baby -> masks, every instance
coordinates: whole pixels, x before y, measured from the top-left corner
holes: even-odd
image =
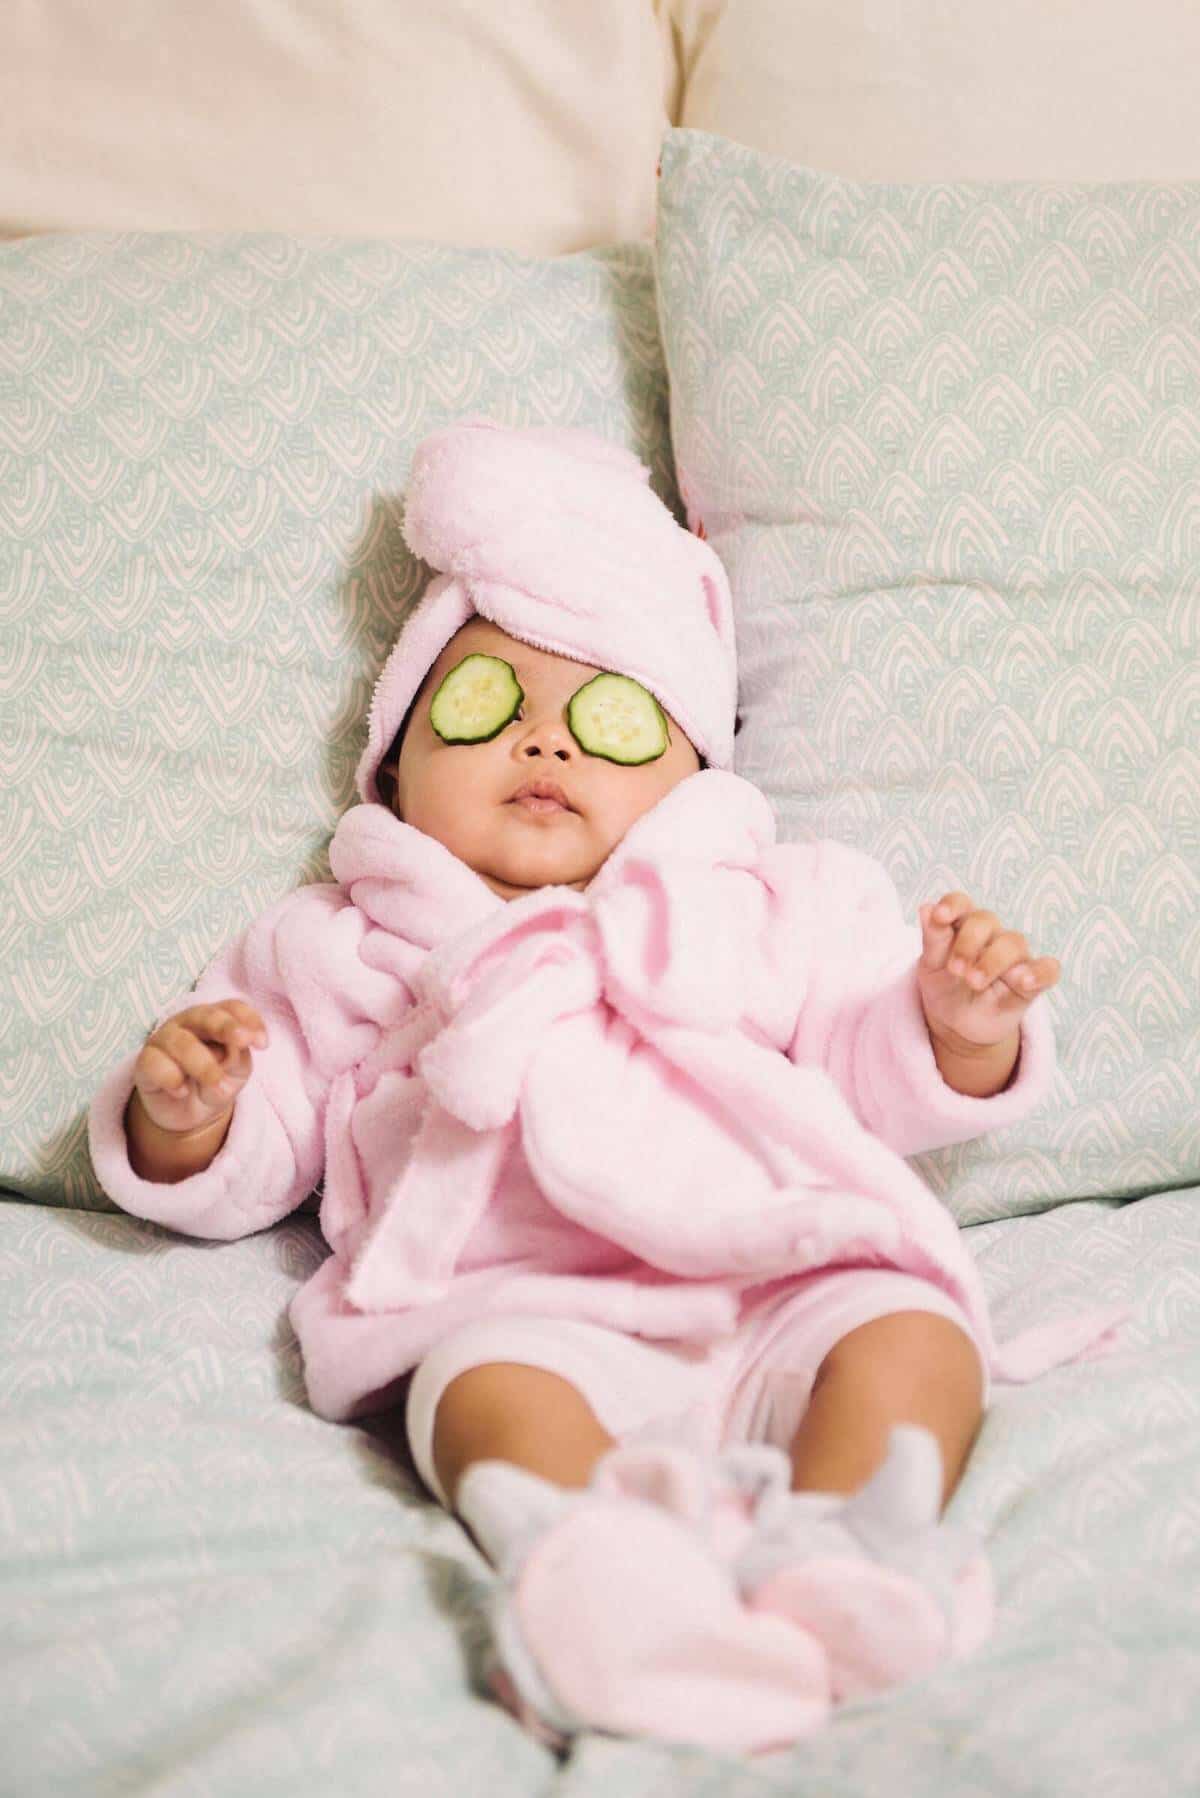
[[[99,1090],[90,1112],[91,1153],[104,1188],[127,1210],[197,1236],[228,1239],[271,1225],[324,1180],[319,1221],[333,1252],[291,1306],[314,1409],[340,1421],[407,1400],[407,1431],[422,1480],[461,1515],[498,1571],[492,1689],[547,1740],[590,1726],[751,1751],[796,1740],[843,1698],[883,1690],[971,1647],[987,1631],[986,1563],[939,1515],[960,1478],[1003,1356],[992,1338],[979,1279],[952,1223],[903,1158],[1021,1119],[1048,1091],[1054,1056],[1044,1000],[1060,965],[958,889],[919,907],[920,930],[904,925],[894,887],[876,861],[833,841],[780,845],[763,795],[731,772],[736,676],[730,593],[719,559],[662,507],[635,457],[584,432],[513,430],[472,419],[425,439],[413,463],[404,534],[439,573],[404,627],[376,687],[353,806],[330,844],[334,882],[303,887],[258,918]]]

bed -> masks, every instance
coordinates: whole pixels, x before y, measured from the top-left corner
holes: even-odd
[[[0,85],[0,942],[0,1640],[4,1653],[0,1790],[17,1798],[425,1793],[940,1795],[1175,1798],[1200,1789],[1200,812],[1200,613],[1189,576],[1200,540],[1200,185],[1184,79],[1200,43],[1198,15],[1172,0],[1137,9],[1138,58],[1122,54],[1123,5],[983,8],[951,23],[934,1],[803,11],[773,3],[563,5],[551,33],[539,7],[440,9],[220,0],[204,33],[130,3],[119,34],[63,0],[38,0],[9,25]],[[998,1390],[951,1515],[985,1535],[998,1584],[998,1626],[983,1650],[777,1754],[748,1761],[592,1733],[559,1760],[480,1690],[486,1563],[415,1478],[398,1411],[336,1427],[310,1413],[286,1306],[325,1253],[311,1200],[276,1228],[231,1244],[200,1243],[119,1213],[93,1177],[85,1130],[90,1093],[237,927],[300,881],[330,878],[324,850],[351,790],[370,682],[423,579],[397,529],[409,455],[424,430],[465,411],[598,428],[640,452],[661,495],[723,555],[739,606],[740,768],[773,798],[783,835],[853,839],[887,863],[910,913],[940,880],[978,890],[1064,961],[1054,1101],[1018,1128],[917,1159],[977,1256],[1000,1338],[1098,1304],[1128,1311],[1113,1351]]]

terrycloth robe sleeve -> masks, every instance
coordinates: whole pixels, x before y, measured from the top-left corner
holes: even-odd
[[[971,1139],[1021,1119],[1047,1097],[1056,1067],[1053,1036],[1045,994],[1028,1006],[1021,1021],[1019,1056],[1008,1087],[985,1099],[961,1094],[944,1080],[935,1059],[917,984],[916,967],[923,946],[920,925],[906,923],[896,888],[885,868],[871,856],[831,839],[796,847],[810,860],[806,917],[813,940],[808,983],[789,1050],[792,1060],[824,1067],[866,1128],[904,1157]]]
[[[316,1185],[324,1165],[324,1107],[334,1078],[373,1049],[383,1019],[406,991],[394,976],[365,965],[359,952],[369,922],[336,884],[314,882],[270,907],[214,959],[190,993],[166,1007],[154,1027],[194,1005],[242,997],[260,1012],[268,1034],[267,1048],[252,1051],[253,1069],[236,1102],[233,1120],[223,1145],[207,1168],[176,1183],[144,1181],[131,1167],[123,1121],[140,1044],[106,1076],[89,1109],[89,1146],[97,1177],[106,1193],[125,1211],[200,1238],[231,1240],[267,1227],[297,1207]]]

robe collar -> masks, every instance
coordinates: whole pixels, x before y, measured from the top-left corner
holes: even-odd
[[[380,803],[354,805],[340,820],[329,849],[331,871],[370,920],[428,950],[505,910],[515,926],[550,907],[582,911],[619,883],[630,860],[676,860],[752,868],[776,836],[775,818],[764,795],[747,780],[724,770],[705,769],[685,778],[631,826],[582,893],[566,886],[545,886],[508,901],[493,892],[484,879],[436,839],[403,821]]]

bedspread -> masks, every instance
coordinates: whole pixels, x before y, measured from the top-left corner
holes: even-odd
[[[314,1220],[301,1216],[233,1244],[196,1242],[134,1218],[0,1202],[0,1710],[3,1798],[174,1798],[493,1793],[583,1798],[758,1793],[775,1768],[797,1798],[895,1793],[898,1762],[906,1798],[1018,1794],[1049,1798],[1177,1798],[1200,1785],[1200,1189],[1120,1203],[1084,1202],[966,1230],[1002,1337],[1085,1304],[1129,1304],[1132,1315],[1114,1354],[1054,1370],[1032,1386],[999,1388],[951,1514],[987,1536],[1000,1601],[996,1634],[979,1654],[877,1704],[846,1708],[824,1734],[751,1766],[688,1750],[587,1735],[562,1765],[475,1689],[484,1637],[478,1602],[489,1571],[461,1528],[422,1493],[405,1460],[398,1412],[359,1427],[325,1423],[308,1409],[286,1305],[325,1252]]]

